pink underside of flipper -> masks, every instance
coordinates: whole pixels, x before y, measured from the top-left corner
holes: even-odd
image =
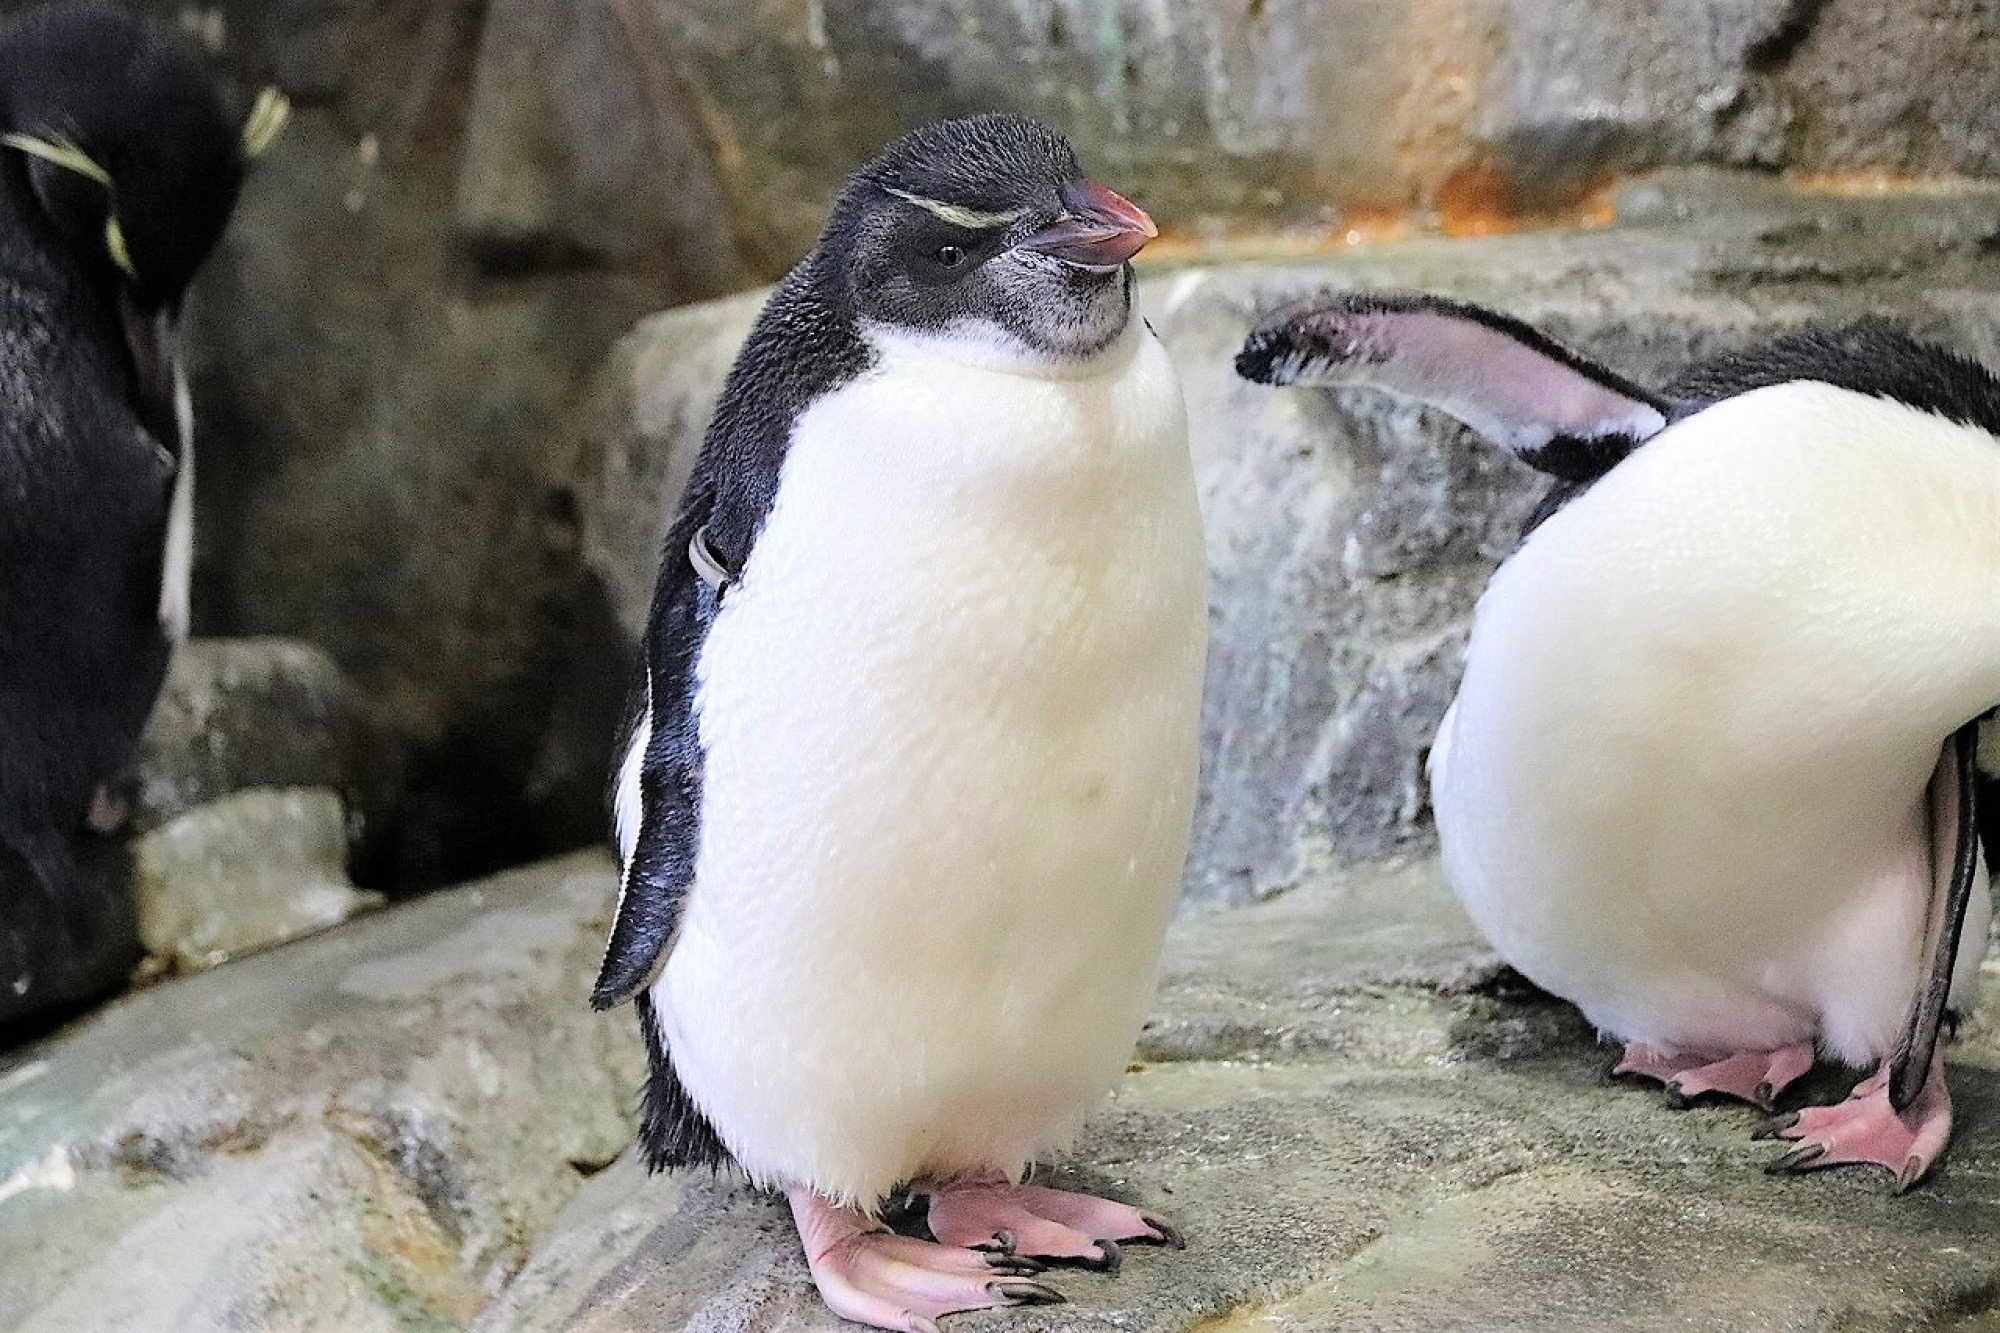
[[[1032,1185],[1017,1185],[995,1179],[972,1179],[942,1183],[931,1190],[927,1223],[940,1243],[988,1249],[1049,1260],[1075,1262],[1098,1268],[1115,1268],[1119,1261],[1118,1241],[1181,1245],[1180,1237],[1170,1224],[1128,1205],[1091,1196]]]
[[[1769,1050],[1740,1052],[1718,1060],[1691,1054],[1667,1055],[1644,1043],[1627,1043],[1622,1057],[1612,1071],[1614,1075],[1634,1075],[1654,1079],[1664,1084],[1670,1095],[1688,1101],[1710,1092],[1751,1103],[1769,1111],[1776,1096],[1811,1069],[1816,1055],[1812,1044],[1801,1043]]]
[[[1027,1278],[1042,1266],[1021,1256],[983,1252],[896,1235],[854,1209],[835,1206],[807,1188],[793,1188],[787,1193],[812,1275],[826,1305],[840,1317],[873,1327],[905,1333],[936,1333],[935,1319],[950,1313],[1020,1304],[1061,1302],[1061,1294]]]
[[[1887,1065],[1857,1086],[1846,1101],[1830,1106],[1808,1108],[1775,1122],[1770,1133],[1796,1142],[1795,1147],[1771,1164],[1771,1170],[1811,1170],[1852,1163],[1880,1165],[1896,1175],[1896,1192],[1902,1193],[1929,1171],[1950,1138],[1953,1116],[1941,1055],[1934,1055],[1930,1071],[1916,1099],[1899,1114],[1889,1099]]]

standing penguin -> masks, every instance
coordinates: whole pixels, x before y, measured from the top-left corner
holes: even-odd
[[[1617,1071],[1659,1079],[1681,1100],[1710,1092],[1769,1106],[1821,1053],[1876,1070],[1845,1102],[1780,1117],[1767,1131],[1798,1142],[1773,1169],[1879,1163],[1906,1189],[1929,1169],[1950,1135],[1951,1105],[1938,1046],[1941,1019],[1972,1004],[1991,908],[1976,822],[1975,733],[2000,694],[2000,382],[1980,365],[1875,324],[1792,336],[1693,366],[1655,395],[1506,316],[1430,295],[1372,294],[1327,297],[1275,315],[1252,333],[1236,363],[1244,376],[1264,383],[1366,386],[1432,403],[1560,481],[1518,552],[1500,567],[1477,606],[1463,684],[1430,753],[1433,795],[1447,876],[1472,918],[1508,962],[1627,1044]]]
[[[186,636],[192,543],[191,410],[178,350],[177,320],[186,286],[221,234],[237,195],[245,155],[275,134],[283,103],[267,99],[249,129],[239,133],[194,54],[164,30],[109,3],[85,2],[31,8],[0,29],[0,849],[39,892],[0,905],[0,1020],[80,997],[114,982],[130,964],[134,940],[79,886],[73,839],[87,827],[107,832],[124,820],[123,782],[175,642]]]
[[[948,1312],[1061,1298],[1027,1277],[1047,1258],[1110,1266],[1119,1241],[1173,1242],[1172,1229],[1128,1205],[1017,1183],[1031,1160],[1064,1144],[1123,1070],[1149,998],[1191,831],[1206,626],[1204,549],[1179,388],[1162,346],[1132,311],[1130,259],[1157,231],[1141,210],[1084,177],[1061,135],[1014,115],[986,115],[917,129],[848,179],[817,245],[771,297],[727,380],[665,552],[613,791],[623,889],[595,1004],[635,997],[652,1062],[640,1138],[652,1167],[737,1163],[755,1183],[786,1192],[820,1293],[839,1315],[888,1329],[923,1329]],[[881,1200],[906,1183],[928,1196],[933,1243],[894,1235],[874,1220]]]

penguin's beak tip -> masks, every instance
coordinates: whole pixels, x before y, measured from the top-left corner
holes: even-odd
[[[1064,216],[1021,242],[1019,248],[1047,255],[1092,272],[1107,272],[1117,269],[1159,235],[1158,227],[1144,211],[1109,188],[1088,180],[1076,180],[1063,187]]]

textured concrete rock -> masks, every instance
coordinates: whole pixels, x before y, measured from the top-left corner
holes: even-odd
[[[1425,0],[1389,6],[1358,0],[1261,0],[1178,6],[1139,0],[758,0],[655,0],[647,7],[657,47],[718,142],[717,174],[749,253],[781,263],[805,246],[846,167],[904,127],[937,116],[999,107],[1033,114],[1067,130],[1092,168],[1143,194],[1150,208],[1184,237],[1275,225],[1325,233],[1384,209],[1430,209],[1468,225],[1493,212],[1567,206],[1586,190],[1627,172],[1671,165],[1786,167],[1818,172],[1992,173],[2000,147],[2000,124],[1983,92],[2000,73],[2000,32],[1988,7],[1962,0],[1883,8],[1856,0]]]
[[[229,793],[251,787],[320,787],[344,793],[361,805],[377,804],[394,780],[392,757],[366,724],[358,694],[324,649],[300,641],[277,639],[192,639],[176,651],[163,689],[142,738],[134,826],[143,831]]]
[[[1608,1058],[1570,1008],[1547,1000],[1501,1001],[1466,986],[1487,961],[1428,861],[1367,867],[1325,878],[1277,903],[1178,925],[1171,939],[1161,998],[1133,1068],[1074,1153],[1045,1177],[1107,1191],[1172,1216],[1189,1236],[1185,1253],[1130,1247],[1118,1276],[1056,1271],[1069,1306],[953,1317],[962,1333],[1223,1330],[1726,1328],[1784,1330],[1933,1327],[1991,1308],[2000,1264],[1990,1239],[2000,1214],[1990,1183],[2000,1168],[2000,1008],[1991,998],[1949,1055],[1960,1126],[1948,1165],[1912,1196],[1891,1198],[1884,1175],[1850,1171],[1793,1179],[1762,1174],[1774,1150],[1747,1137],[1762,1117],[1744,1107],[1670,1111],[1656,1093],[1604,1081]],[[832,1330],[845,1327],[819,1306],[782,1204],[704,1174],[647,1179],[629,1154],[580,1189],[480,1326],[484,1333],[536,1329]],[[1830,1070],[1812,1088],[1822,1098],[1842,1091]]]
[[[149,956],[178,971],[195,971],[335,925],[382,903],[381,895],[356,891],[346,875],[347,843],[344,807],[336,792],[307,788],[259,788],[233,793],[179,816],[139,838],[135,850],[139,932]]]
[[[1850,1329],[1934,1327],[1992,1312],[1999,1285],[2000,1002],[1991,996],[1947,1053],[1960,1124],[1950,1156],[1934,1179],[1898,1200],[1878,1172],[1772,1179],[1759,1169],[1777,1150],[1747,1137],[1760,1118],[1744,1108],[1670,1111],[1656,1093],[1604,1082],[1609,1057],[1567,1005],[1485,994],[1486,956],[1425,858],[1328,873],[1276,903],[1180,923],[1171,936],[1160,997],[1127,1077],[1048,1179],[1104,1191],[1174,1216],[1189,1236],[1185,1253],[1131,1248],[1118,1276],[1057,1272],[1070,1306],[954,1319],[962,1331],[1644,1328]],[[0,1324],[34,1330],[238,1327],[831,1330],[841,1327],[817,1302],[782,1206],[720,1176],[646,1177],[627,1148],[643,1061],[630,1013],[592,1015],[583,1002],[615,884],[601,859],[577,856],[431,897],[202,975],[163,982],[0,1064]],[[1822,1071],[1805,1092],[1822,1100],[1843,1091],[1835,1071]]]
[[[1320,865],[1421,847],[1430,837],[1421,764],[1456,684],[1471,605],[1542,487],[1530,473],[1449,423],[1373,396],[1274,391],[1238,381],[1231,363],[1246,328],[1265,311],[1324,287],[1430,287],[1514,311],[1645,380],[1688,358],[1811,322],[1885,314],[2000,364],[2000,188],[1967,185],[1867,198],[1803,192],[1758,177],[1697,173],[1654,177],[1623,192],[1617,224],[1604,229],[1360,247],[1337,259],[1145,270],[1139,302],[1174,358],[1187,394],[1209,543],[1214,614],[1207,700],[1204,793],[1187,888],[1192,905],[1243,904],[1311,876]],[[629,338],[600,382],[605,452],[582,506],[583,549],[624,638],[589,655],[621,665],[645,614],[662,532],[727,364],[762,299],[753,293],[652,318]]]
[[[0,1057],[0,1326],[45,1330],[256,1328],[410,1329],[462,1326],[491,1300],[580,1182],[626,1145],[644,1057],[630,1015],[595,1016],[585,1002],[615,885],[602,859],[579,856],[530,868],[384,912],[315,938],[134,993],[42,1043]]]

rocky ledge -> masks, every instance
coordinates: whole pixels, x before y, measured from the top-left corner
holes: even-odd
[[[1744,1107],[1669,1109],[1656,1092],[1606,1081],[1608,1055],[1567,1005],[1489,992],[1490,961],[1425,858],[1328,873],[1280,901],[1175,926],[1159,1000],[1128,1075],[1049,1179],[1095,1188],[1170,1214],[1188,1234],[1184,1253],[1129,1247],[1121,1273],[1056,1272],[1069,1305],[955,1318],[960,1331],[1624,1328],[1846,1329],[1990,1327],[2000,1277],[2000,1000],[1990,999],[1949,1051],[1959,1133],[1936,1177],[1898,1199],[1881,1173],[1851,1168],[1797,1179],[1763,1174],[1776,1149],[1748,1137],[1762,1116]],[[643,1064],[630,1014],[591,1015],[582,998],[615,885],[604,861],[588,855],[549,863],[390,909],[327,934],[141,992],[0,1066],[0,1325],[35,1330],[192,1328],[837,1330],[812,1288],[783,1207],[724,1176],[647,1177],[625,1148]],[[1845,1091],[1829,1070],[1809,1090],[1822,1099]]]

